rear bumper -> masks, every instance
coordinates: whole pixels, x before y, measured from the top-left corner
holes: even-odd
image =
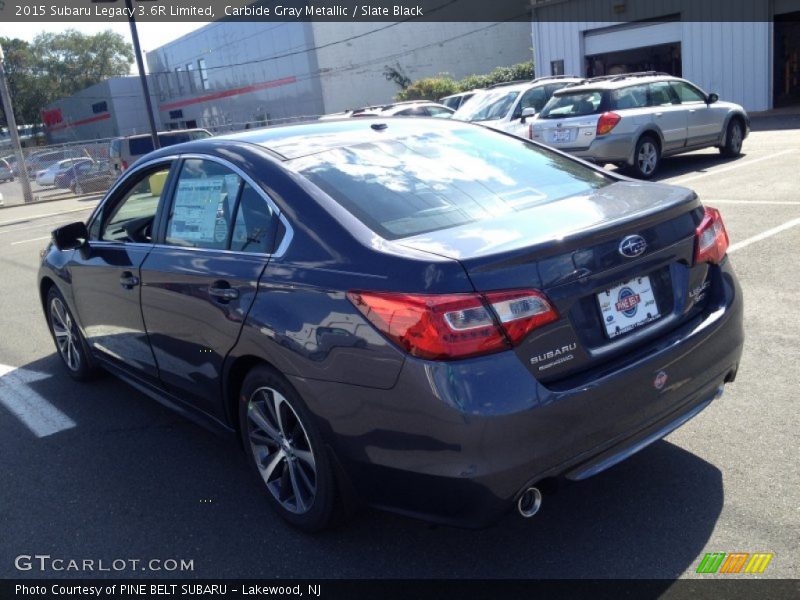
[[[589,147],[580,149],[565,149],[565,151],[577,157],[603,164],[606,163],[619,163],[623,162],[628,163],[632,162],[632,158],[636,141],[634,135],[624,134],[614,134],[612,133],[600,138],[595,138]]]
[[[407,359],[394,388],[388,391],[293,377],[292,381],[320,421],[320,426],[356,491],[368,504],[408,515],[459,526],[480,527],[493,523],[511,508],[523,488],[546,477],[563,476],[579,480],[602,471],[672,431],[706,407],[737,371],[743,340],[741,292],[727,259],[720,268],[724,284],[720,302],[699,320],[680,326],[615,370],[573,389],[554,389],[538,383],[513,351],[448,364]],[[654,387],[655,376],[664,371],[668,381],[660,390]]]

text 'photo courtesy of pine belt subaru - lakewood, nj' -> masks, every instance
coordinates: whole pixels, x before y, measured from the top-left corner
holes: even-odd
[[[631,180],[583,163],[543,145],[469,123],[437,119],[380,118],[333,121],[269,128],[191,142],[153,151],[128,168],[86,221],[58,228],[44,253],[38,279],[44,312],[66,370],[77,380],[89,379],[101,366],[168,406],[212,428],[237,435],[267,499],[284,519],[305,530],[321,529],[360,503],[441,523],[471,527],[487,526],[512,509],[530,517],[540,508],[540,483],[563,477],[577,481],[604,470],[665,435],[702,411],[736,375],[743,342],[741,291],[726,252],[729,240],[718,210],[704,206],[690,189]]]

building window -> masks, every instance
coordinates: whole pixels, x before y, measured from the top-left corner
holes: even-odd
[[[103,101],[92,104],[92,110],[94,114],[98,114],[107,112],[108,110],[106,101]]]
[[[186,68],[189,90],[190,92],[194,92],[196,88],[195,76],[194,71],[194,65],[191,63],[187,63]]]
[[[205,59],[198,59],[198,69],[200,81],[200,85],[201,89],[205,90],[209,89],[207,68]]]
[[[564,59],[559,60],[551,61],[550,65],[551,75],[555,76],[558,75],[564,75]]]
[[[183,95],[183,87],[184,89],[182,78],[183,74],[183,70],[180,66],[175,68],[175,73],[177,84],[177,91],[179,96]]]
[[[183,117],[183,113],[182,109],[177,109],[179,110],[173,110],[169,111],[169,118],[172,119],[182,119]]]

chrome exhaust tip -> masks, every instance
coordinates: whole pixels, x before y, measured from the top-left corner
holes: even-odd
[[[539,489],[535,487],[529,487],[521,495],[517,503],[518,513],[524,518],[531,518],[538,512],[541,507],[542,501],[542,495]]]

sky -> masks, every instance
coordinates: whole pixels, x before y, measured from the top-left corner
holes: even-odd
[[[202,22],[168,23],[137,23],[141,47],[144,52],[157,48],[168,42],[178,38],[207,24]],[[38,34],[46,31],[56,33],[63,32],[67,27],[62,23],[29,23],[0,24],[0,36],[19,38],[30,41]],[[98,22],[74,23],[68,26],[86,34],[94,34],[104,30],[110,29],[121,34],[130,42],[130,32],[128,22]],[[136,67],[135,61],[130,72],[135,75]]]

